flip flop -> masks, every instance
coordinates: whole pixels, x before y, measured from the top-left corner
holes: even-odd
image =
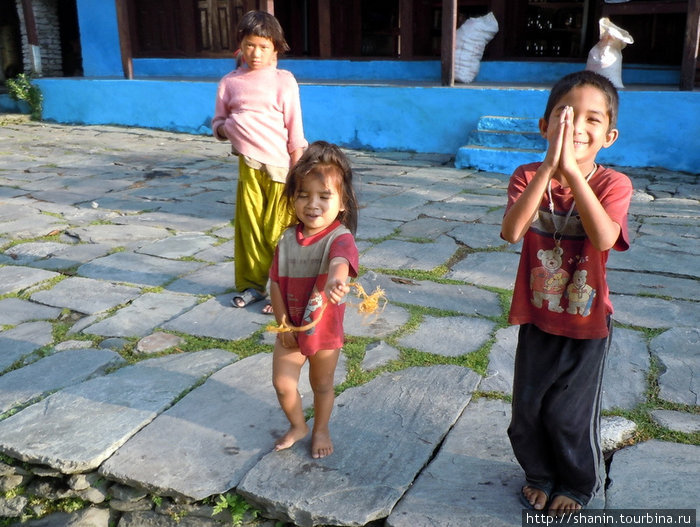
[[[264,294],[252,288],[249,288],[238,294],[234,296],[231,300],[231,306],[238,308],[243,308],[251,304],[265,299],[267,295]]]
[[[539,490],[544,493],[546,497],[545,506],[541,509],[535,509],[534,505],[530,503],[530,502],[524,493],[524,487],[521,488],[519,495],[519,499],[521,503],[525,509],[540,512],[544,512],[547,504],[549,501],[549,497],[545,490],[534,486],[530,484],[526,485],[534,489]]]

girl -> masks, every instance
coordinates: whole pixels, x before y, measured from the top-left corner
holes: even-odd
[[[306,331],[278,333],[273,353],[273,383],[281,406],[290,423],[290,429],[276,441],[275,450],[287,449],[310,431],[305,421],[298,386],[300,371],[305,361],[309,361],[309,377],[314,396],[314,422],[311,444],[312,458],[321,458],[332,454],[333,448],[328,425],[334,402],[334,373],[344,338],[343,328],[344,304],[340,303],[350,287],[345,283],[349,276],[357,277],[358,253],[353,236],[356,228],[358,204],[352,185],[352,173],[348,160],[337,146],[321,141],[311,144],[291,171],[285,189],[285,195],[298,221],[284,232],[277,247],[270,272],[272,304],[277,323],[310,326]]]
[[[233,306],[240,308],[266,297],[267,277],[275,246],[282,231],[294,219],[282,203],[285,180],[290,167],[298,160],[307,144],[304,137],[298,84],[290,72],[276,69],[278,54],[289,50],[282,29],[275,17],[263,11],[250,11],[243,16],[237,28],[237,36],[240,47],[241,66],[221,79],[218,88],[212,128],[217,139],[231,141],[233,152],[239,155],[239,174],[236,203],[234,251],[236,296],[232,299]],[[271,307],[267,304],[262,312],[271,314]]]

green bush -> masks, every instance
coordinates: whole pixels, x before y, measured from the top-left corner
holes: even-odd
[[[14,78],[5,80],[11,98],[18,101],[25,101],[30,107],[30,113],[32,120],[41,120],[43,96],[39,88],[31,82],[31,77],[23,73]]]

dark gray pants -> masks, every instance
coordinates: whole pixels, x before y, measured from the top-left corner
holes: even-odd
[[[512,417],[508,433],[515,456],[524,470],[528,484],[543,490],[549,495],[564,494],[585,505],[598,491],[603,483],[602,456],[600,445],[600,410],[604,364],[612,332],[612,326],[609,321],[610,335],[605,339],[582,340],[554,335],[542,331],[532,324],[521,325],[516,352],[513,390]]]

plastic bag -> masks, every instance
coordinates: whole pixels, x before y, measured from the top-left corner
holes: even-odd
[[[599,23],[600,33],[600,41],[590,50],[587,61],[586,69],[600,74],[608,78],[616,88],[623,88],[622,78],[622,55],[621,50],[628,44],[632,44],[634,41],[631,35],[625,30],[612,23],[608,18],[605,17],[600,19]]]
[[[472,82],[479,72],[480,62],[486,46],[498,31],[498,23],[493,13],[489,11],[487,15],[467,19],[456,31],[455,68],[455,79],[466,84]]]

